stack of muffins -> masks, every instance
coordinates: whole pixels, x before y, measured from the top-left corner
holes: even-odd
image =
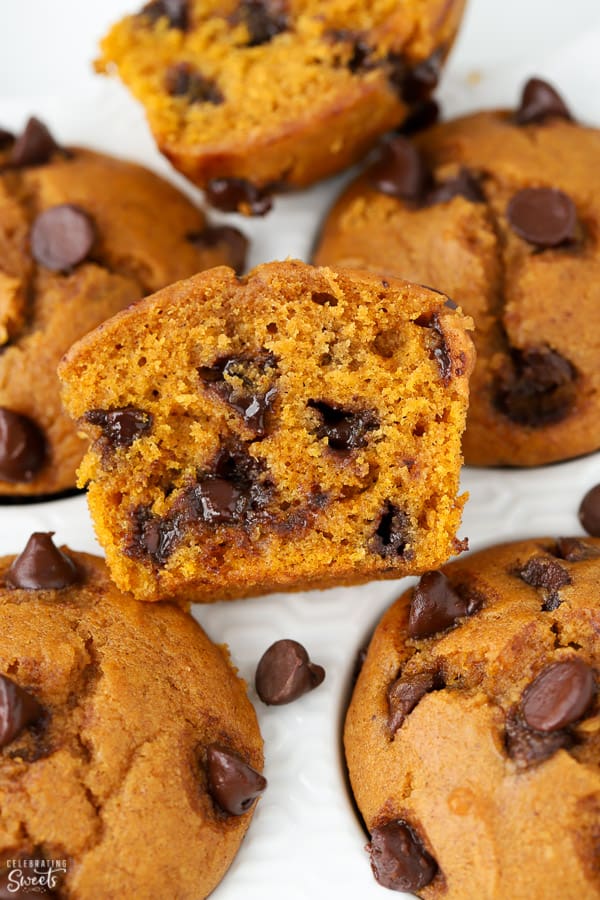
[[[320,227],[311,262],[275,260],[246,273],[247,236],[229,224],[217,224],[175,188],[139,165],[56,141],[48,126],[33,116],[18,135],[0,129],[0,490],[5,502],[43,502],[86,489],[90,516],[107,561],[57,544],[41,529],[0,564],[0,897],[115,898],[207,897],[227,873],[265,787],[262,740],[253,707],[226,647],[214,645],[190,614],[190,604],[420,576],[385,614],[362,657],[343,727],[346,763],[374,877],[385,888],[459,900],[600,897],[600,487],[587,493],[579,513],[587,537],[553,536],[503,545],[447,562],[469,548],[457,535],[465,496],[459,496],[460,465],[541,466],[600,449],[600,281],[595,277],[600,196],[594,164],[600,131],[581,125],[553,85],[532,77],[512,110],[481,112],[440,124],[432,95],[461,21],[462,1],[154,0],[113,27],[103,41],[97,71],[116,72],[143,106],[159,150],[221,211],[265,217],[279,192],[297,190],[364,160]],[[282,635],[256,663],[256,695],[269,706],[293,702],[322,684],[326,672],[291,635]]]

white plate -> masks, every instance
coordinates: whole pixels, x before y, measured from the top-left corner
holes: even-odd
[[[252,685],[256,662],[271,642],[283,636],[300,640],[328,673],[322,687],[289,707],[263,707],[251,688],[265,742],[268,786],[243,846],[228,875],[213,896],[219,900],[333,900],[382,900],[386,894],[374,883],[363,847],[366,840],[354,813],[346,788],[340,738],[343,709],[357,652],[383,610],[404,588],[406,583],[387,582],[358,587],[196,607],[195,615],[215,641],[228,643],[242,676]],[[24,0],[4,5],[0,35],[0,125],[18,129],[30,112],[45,118],[60,141],[88,145],[146,163],[194,194],[155,151],[140,109],[116,82],[93,76],[90,66],[98,39],[117,16],[136,8],[135,0]],[[485,106],[515,104],[521,83],[529,74],[543,74],[556,82],[579,118],[600,124],[600,9],[596,0],[570,0],[570,4],[550,4],[545,0],[472,0],[440,92],[446,116]],[[584,491],[600,480],[600,454],[583,459],[530,471],[464,470],[463,485],[471,494],[461,531],[475,549],[497,541],[529,536],[581,534],[576,512]],[[338,179],[299,195],[278,199],[274,212],[261,221],[240,220],[241,227],[253,237],[252,264],[289,255],[307,259],[319,220],[344,178]],[[83,496],[43,504],[0,507],[0,554],[19,552],[32,530],[55,530],[57,540],[79,550],[98,552]]]

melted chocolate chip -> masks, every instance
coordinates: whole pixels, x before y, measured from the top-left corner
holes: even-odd
[[[201,250],[207,248],[216,248],[222,245],[227,248],[230,264],[238,275],[242,273],[245,267],[246,257],[249,243],[248,239],[241,231],[234,227],[225,225],[223,226],[208,226],[201,232],[187,235],[187,240]]]
[[[518,125],[525,125],[533,123],[542,123],[551,118],[557,118],[572,120],[571,114],[563,100],[554,88],[549,83],[538,78],[531,78],[526,83],[523,90],[519,107],[515,114],[515,120]]]
[[[15,139],[15,135],[11,132],[1,127],[0,128],[0,150],[6,149],[9,146],[14,143]]]
[[[441,689],[445,686],[443,678],[436,672],[424,672],[408,676],[401,676],[389,685],[387,692],[387,697],[389,713],[388,726],[392,734],[396,733],[407,717],[427,693]]]
[[[428,99],[414,105],[409,115],[402,125],[397,131],[406,136],[410,136],[418,132],[426,129],[434,125],[438,121],[440,114],[440,108],[438,103],[432,99]]]
[[[284,13],[284,4],[275,0],[241,0],[234,18],[235,24],[242,23],[246,26],[249,36],[248,46],[252,47],[261,45],[269,42],[278,34],[286,30],[288,25],[287,18]]]
[[[542,732],[554,732],[571,725],[583,716],[591,705],[596,692],[594,670],[580,659],[574,658],[547,666],[525,690],[521,706],[523,718],[529,727]]]
[[[149,413],[132,406],[108,410],[96,409],[88,411],[85,415],[85,419],[92,424],[99,426],[102,430],[102,437],[111,449],[130,446],[136,440],[151,430],[153,423],[153,416]]]
[[[325,671],[322,666],[311,663],[306,649],[295,640],[283,639],[272,644],[262,656],[256,669],[255,686],[259,697],[267,705],[283,705],[291,702],[319,686],[325,678]]]
[[[79,580],[78,570],[72,559],[56,547],[52,540],[53,532],[35,532],[30,537],[24,550],[13,562],[3,578],[7,587],[34,590],[58,590],[71,585]]]
[[[388,822],[374,828],[371,833],[371,842],[368,848],[370,854],[372,870],[376,880],[383,886],[396,891],[417,891],[429,884],[439,871],[436,862],[425,849],[413,829],[402,820]]]
[[[206,522],[213,524],[229,524],[240,520],[243,516],[246,499],[241,489],[233,482],[215,475],[208,475],[194,489],[194,499],[199,505],[200,517]]]
[[[224,102],[224,97],[215,81],[204,76],[187,63],[179,63],[171,66],[167,69],[165,76],[165,88],[168,94],[175,97],[184,96],[189,104],[204,103],[219,105]]]
[[[211,744],[207,749],[207,784],[209,793],[217,805],[225,812],[231,815],[239,816],[245,814],[253,805],[255,801],[266,789],[267,783],[264,777],[241,759],[239,755],[216,744]]]
[[[402,136],[397,136],[392,139],[382,142],[379,152],[379,158],[371,168],[369,172],[370,181],[374,188],[383,193],[414,204],[421,203],[427,191],[430,181],[430,175],[418,150],[408,139]]]
[[[0,478],[11,483],[28,482],[35,477],[46,461],[47,455],[46,441],[41,430],[32,420],[25,416],[8,409],[0,407]]]
[[[187,0],[154,0],[144,6],[141,13],[149,18],[153,23],[157,21],[161,18],[167,18],[170,27],[179,29],[185,31],[188,26],[188,4]]]
[[[575,239],[577,224],[577,210],[571,198],[562,191],[552,188],[527,188],[520,191],[511,198],[506,211],[507,219],[513,231],[530,244],[540,248],[553,248]]]
[[[600,555],[600,548],[590,544],[588,544],[584,541],[576,538],[563,537],[558,539],[554,548],[551,552],[557,557],[570,562],[577,562],[599,557]],[[600,531],[600,508],[598,522]],[[600,506],[600,490],[599,493],[599,508]]]
[[[438,184],[429,191],[427,195],[427,204],[430,205],[445,203],[458,196],[462,197],[473,203],[481,203],[485,202],[485,196],[483,192],[479,181],[475,174],[466,168],[462,167],[454,178]]]
[[[408,626],[408,632],[411,637],[424,638],[445,630],[456,624],[457,619],[468,615],[468,605],[466,600],[460,596],[444,574],[438,571],[431,571],[424,574],[415,588],[411,603]]]
[[[272,199],[269,188],[260,188],[245,179],[237,178],[217,178],[210,181],[204,190],[207,202],[215,208],[225,212],[234,212],[241,211],[254,216],[264,216],[272,207]]]
[[[572,582],[571,578],[567,570],[555,561],[545,556],[531,557],[522,569],[518,570],[517,574],[522,580],[533,587],[546,589],[548,593],[542,605],[543,611],[554,611],[562,603],[559,593],[560,588]]]
[[[128,556],[141,558],[148,557],[158,566],[163,566],[175,549],[184,534],[185,516],[181,511],[175,511],[164,517],[157,517],[147,506],[139,506],[132,512],[132,533],[131,540],[124,550]]]
[[[446,386],[450,383],[452,376],[452,356],[442,327],[437,313],[424,313],[415,320],[416,325],[429,329],[430,333],[430,337],[429,356],[436,361],[441,375],[442,381]]]
[[[376,530],[370,542],[371,548],[374,552],[383,557],[399,557],[409,558],[410,552],[406,550],[410,539],[410,517],[389,501],[387,501]]]
[[[36,721],[42,716],[44,711],[42,707],[34,697],[6,676],[0,674],[0,747],[4,747],[8,744],[28,725]]]
[[[560,421],[569,414],[575,401],[577,373],[572,364],[556,351],[543,347],[523,350],[511,349],[510,359],[502,372],[497,376],[494,400],[497,409],[515,423],[533,428]]]
[[[251,428],[257,438],[265,437],[268,417],[278,390],[273,386],[258,388],[254,381],[262,382],[264,377],[268,382],[276,377],[277,361],[273,353],[262,350],[253,355],[234,357],[224,357],[217,360],[210,366],[200,367],[198,371],[201,378],[226,402],[242,416],[247,427]]]
[[[93,221],[83,209],[71,204],[62,204],[47,209],[36,217],[31,230],[30,240],[32,256],[37,263],[53,271],[68,271],[86,259],[93,245],[95,238],[95,229]]]
[[[522,769],[535,765],[551,757],[560,749],[569,749],[573,744],[573,736],[567,731],[557,731],[545,733],[534,731],[527,727],[519,712],[512,712],[506,719],[504,739],[507,752],[510,758]]]
[[[23,132],[13,145],[9,160],[10,165],[17,168],[40,165],[47,163],[56,151],[60,149],[47,127],[37,118],[31,117],[28,121]]]
[[[590,489],[585,495],[580,505],[578,513],[581,524],[585,531],[589,534],[596,537],[600,537],[600,483]]]
[[[307,405],[318,413],[322,419],[322,423],[316,430],[316,435],[319,440],[326,438],[331,449],[338,451],[351,451],[366,446],[368,432],[377,429],[379,425],[379,421],[373,410],[362,410],[352,411],[328,403],[324,401],[309,400]]]

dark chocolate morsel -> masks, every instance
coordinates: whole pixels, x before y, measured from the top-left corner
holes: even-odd
[[[248,46],[252,47],[261,45],[269,42],[278,34],[286,30],[288,22],[284,12],[285,5],[277,0],[241,0],[234,18],[234,24],[241,23],[245,24],[249,35]]]
[[[315,432],[318,439],[328,438],[329,447],[338,451],[351,451],[366,446],[368,432],[377,429],[379,425],[379,421],[373,410],[348,410],[323,401],[309,400],[307,405],[320,415],[322,422]]]
[[[223,95],[215,81],[204,76],[187,63],[178,63],[169,67],[165,74],[165,89],[170,96],[185,96],[188,104],[203,103],[209,103],[215,105],[223,103],[224,99]]]
[[[572,120],[571,114],[563,100],[554,88],[547,82],[538,78],[531,78],[526,83],[523,90],[519,107],[515,114],[515,120],[518,125],[525,125],[533,123],[541,123],[550,118],[557,118]]]
[[[207,522],[216,524],[221,523],[230,523],[236,521],[242,515],[245,502],[243,491],[234,482],[214,475],[206,477],[199,482],[195,490],[195,499],[199,502],[201,518]]]
[[[85,211],[76,205],[62,204],[47,209],[37,216],[32,226],[30,238],[32,254],[37,263],[53,271],[68,271],[86,259],[93,245],[95,238],[95,229],[93,221]]]
[[[239,755],[216,744],[211,744],[207,749],[206,769],[208,790],[215,803],[225,812],[231,815],[239,816],[245,813],[251,808],[255,801],[266,789],[267,783],[264,777],[241,759]]]
[[[424,638],[445,630],[455,624],[457,619],[468,615],[468,602],[458,594],[446,576],[441,571],[430,571],[421,576],[420,580],[415,588],[411,603],[408,626],[408,632],[411,637]]]
[[[556,188],[525,188],[513,196],[508,204],[506,213],[509,224],[515,233],[532,245],[542,248],[552,248],[573,240],[576,234],[577,220],[577,213],[575,205],[569,196]]]
[[[485,197],[478,179],[470,170],[462,167],[454,178],[447,180],[436,185],[428,192],[426,200],[428,205],[432,205],[444,203],[449,201],[456,197],[460,196],[473,203],[481,203],[485,202]]]
[[[452,377],[452,359],[451,352],[449,347],[437,313],[423,313],[414,321],[417,326],[429,329],[430,335],[430,340],[429,353],[430,357],[436,361],[444,384],[448,386]]]
[[[225,357],[218,359],[210,366],[199,367],[198,371],[201,378],[208,383],[215,392],[244,418],[245,423],[259,439],[266,435],[267,417],[277,396],[277,390],[273,385],[267,386],[263,384],[260,390],[255,381],[258,375],[258,382],[269,373],[272,377],[267,379],[267,384],[276,377],[277,360],[273,354],[262,349],[253,355],[234,357]],[[230,379],[236,379],[241,383],[240,387]]]
[[[407,558],[407,546],[410,540],[410,521],[409,516],[392,503],[387,501],[375,532],[371,540],[371,548],[374,552],[383,557],[402,557]]]
[[[438,102],[430,98],[414,104],[408,117],[397,131],[406,136],[410,136],[418,132],[426,129],[434,125],[438,121],[440,114],[440,108]]]
[[[546,347],[521,350],[511,349],[505,368],[496,377],[494,403],[497,409],[517,424],[534,428],[562,420],[571,412],[576,398],[576,383],[578,375],[571,363],[556,351]]]
[[[255,684],[257,694],[264,703],[270,705],[283,705],[291,702],[320,685],[325,677],[324,667],[312,663],[305,648],[295,640],[283,639],[271,645],[262,656],[256,669]]]
[[[249,243],[248,238],[239,230],[232,226],[224,225],[222,226],[208,226],[201,232],[187,235],[187,240],[196,246],[201,250],[207,248],[214,248],[224,245],[227,249],[231,266],[240,275],[245,268],[246,256]]]
[[[407,676],[401,676],[389,685],[387,691],[387,698],[389,711],[388,726],[393,735],[400,728],[406,718],[424,696],[431,691],[441,689],[444,685],[443,679],[435,672],[425,672]]]
[[[15,558],[4,577],[4,582],[8,587],[35,590],[58,590],[71,585],[79,580],[79,575],[77,567],[72,559],[55,546],[52,540],[53,532],[34,532],[30,537],[25,548],[19,556]]]
[[[571,725],[583,716],[590,706],[596,692],[596,687],[594,670],[579,658],[575,658],[552,664],[543,669],[525,690],[521,705],[523,717],[529,727],[542,732],[553,732]]]
[[[125,548],[126,554],[135,558],[149,557],[157,565],[161,566],[165,564],[184,534],[185,515],[180,511],[175,511],[171,514],[163,517],[156,516],[148,507],[140,506],[132,512],[132,533],[130,542]]]
[[[206,201],[215,208],[225,212],[245,211],[254,216],[264,216],[272,207],[272,198],[268,188],[260,188],[245,179],[237,178],[218,178],[210,180],[205,189]]]
[[[108,410],[96,409],[88,411],[85,415],[85,419],[92,424],[99,426],[102,430],[103,438],[111,448],[130,446],[133,442],[151,430],[153,422],[152,414],[132,406]]]
[[[27,482],[31,481],[46,462],[47,454],[46,442],[43,434],[39,427],[29,418],[21,414],[0,406],[0,478],[11,483]]]
[[[39,165],[47,163],[55,152],[60,149],[47,127],[37,118],[31,117],[26,124],[25,129],[13,145],[9,160],[10,165],[17,168]]]
[[[4,747],[12,741],[26,726],[39,719],[43,715],[44,709],[31,694],[23,689],[8,677],[0,674],[0,747]]]
[[[144,6],[141,12],[148,17],[154,22],[161,18],[167,18],[170,27],[186,31],[188,24],[188,0],[153,0]]]
[[[401,90],[402,97],[405,102],[411,105],[426,100],[437,86],[446,50],[441,46],[427,58],[407,69],[403,82]]]
[[[585,541],[577,538],[562,537],[557,539],[555,547],[551,552],[556,556],[569,562],[577,562],[599,557],[600,555],[600,548]],[[599,492],[599,516],[600,514],[600,490]],[[600,531],[600,517],[598,521]]]
[[[425,849],[413,829],[404,820],[394,820],[373,828],[371,834],[371,842],[368,846],[373,874],[380,885],[396,891],[417,891],[429,884],[435,877],[438,871],[438,867],[434,859]]]
[[[562,730],[551,732],[540,732],[533,730],[527,726],[519,712],[514,711],[507,716],[505,727],[504,741],[508,755],[516,764],[519,769],[525,769],[537,764],[551,757],[560,749],[569,749],[573,743],[573,737],[568,730]]]
[[[14,143],[15,139],[15,135],[11,132],[1,127],[0,128],[0,150],[4,149]]]
[[[584,496],[579,508],[578,515],[582,526],[587,533],[595,537],[600,537],[600,483],[590,489]]]
[[[379,157],[369,171],[370,182],[375,189],[383,193],[403,200],[410,203],[422,203],[430,182],[430,175],[419,152],[413,144],[405,137],[399,135],[389,140],[383,141],[379,150]]]
[[[562,603],[559,593],[559,589],[564,586],[570,584],[572,580],[567,570],[553,559],[545,556],[537,556],[528,560],[524,567],[518,570],[517,574],[526,583],[537,588],[544,588],[549,592],[542,606],[544,611],[553,611]]]

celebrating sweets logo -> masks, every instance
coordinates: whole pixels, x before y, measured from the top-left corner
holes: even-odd
[[[67,872],[67,861],[63,860],[39,858],[20,858],[5,860],[6,871],[2,880],[9,895],[14,895],[17,899],[22,892],[27,892],[27,897],[32,893],[46,894],[50,891],[58,887],[61,877]]]

